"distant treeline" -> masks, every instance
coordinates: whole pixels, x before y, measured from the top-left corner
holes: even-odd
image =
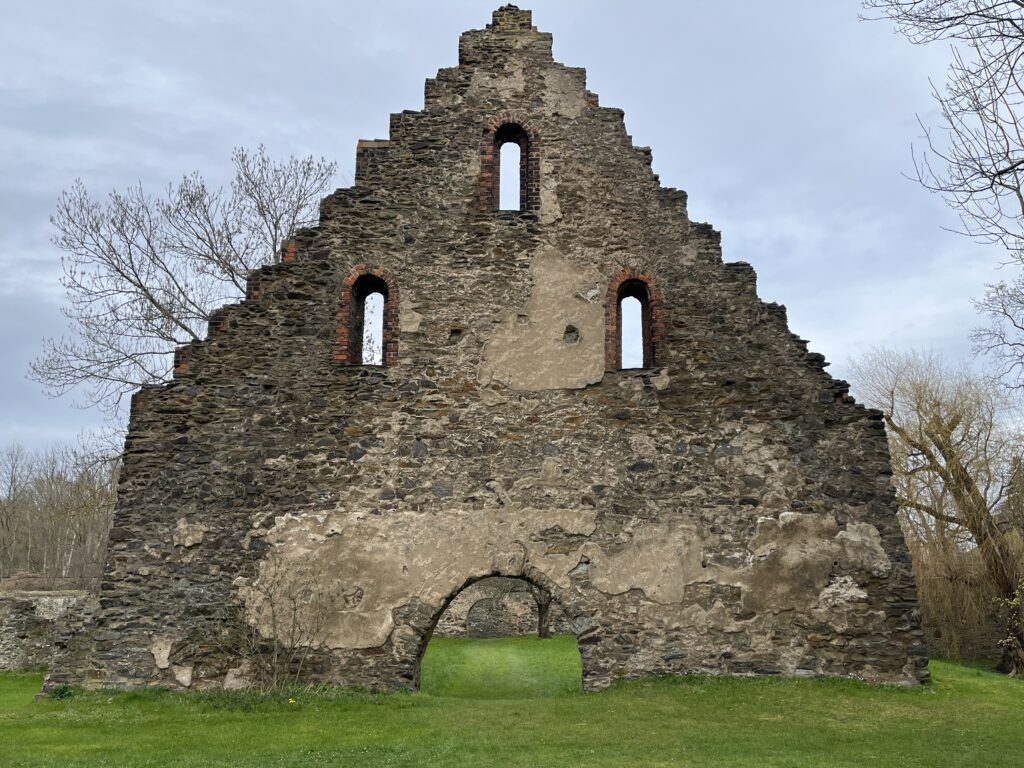
[[[94,451],[58,447],[32,452],[14,444],[0,450],[0,581],[12,587],[97,589],[101,577],[115,494],[117,463]]]

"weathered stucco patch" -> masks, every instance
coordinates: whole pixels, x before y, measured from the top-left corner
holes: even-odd
[[[604,363],[604,307],[598,302],[591,302],[585,298],[594,286],[604,283],[602,277],[592,268],[574,264],[551,247],[538,250],[531,263],[532,292],[525,311],[510,314],[495,331],[484,347],[479,378],[483,385],[496,381],[523,392],[554,389],[578,389],[602,380]]]
[[[887,574],[892,565],[881,547],[880,534],[874,526],[864,523],[852,523],[840,532],[834,517],[786,512],[777,518],[762,518],[758,523],[757,532],[751,543],[752,557],[751,565],[739,578],[744,587],[743,607],[752,611],[775,611],[813,607],[829,583],[833,569],[837,567],[875,576]]]
[[[588,544],[583,551],[590,560],[590,574],[593,585],[606,594],[620,594],[635,588],[641,589],[650,600],[661,603],[681,603],[687,584],[707,579],[706,569],[702,567],[702,542],[694,525],[670,522],[640,524],[633,531],[629,543],[614,552],[606,552],[596,545]]]
[[[150,647],[150,651],[154,658],[155,665],[159,669],[167,669],[170,665],[170,655],[174,642],[173,638],[161,636],[157,636],[152,639]]]
[[[787,512],[777,518],[763,518],[758,521],[757,532],[749,547],[753,552],[751,565],[744,579],[743,607],[748,610],[758,612],[812,603],[827,584],[832,567],[835,547],[833,539],[838,530],[836,522],[831,516],[809,515]]]
[[[423,316],[419,313],[415,311],[415,305],[412,300],[403,292],[400,301],[399,321],[401,334],[414,333],[420,332]]]
[[[891,570],[891,563],[882,546],[880,533],[874,526],[867,523],[850,523],[845,530],[836,535],[842,546],[840,564],[849,569],[868,571],[874,576],[883,577],[888,576]]]
[[[498,98],[504,100],[511,100],[525,92],[526,82],[524,67],[511,64],[504,71],[478,70],[474,72],[469,86],[466,92],[467,98]]]
[[[540,164],[541,183],[540,188],[540,221],[545,224],[552,224],[562,217],[562,213],[558,198],[558,178],[554,164],[542,157]]]
[[[315,644],[333,648],[368,648],[383,645],[394,628],[392,610],[416,600],[439,607],[468,580],[494,574],[521,576],[528,570],[542,574],[563,589],[569,586],[568,572],[579,562],[578,554],[550,552],[533,538],[556,525],[570,533],[588,535],[594,531],[596,514],[593,510],[500,509],[480,512],[445,511],[434,514],[403,512],[381,517],[356,512],[283,517],[266,538],[272,546],[253,583],[239,585],[250,619],[266,637],[287,634],[305,644]],[[280,616],[294,612],[298,615],[296,626]]]
[[[581,88],[579,79],[571,70],[563,69],[551,69],[544,72],[544,80],[545,90],[542,96],[545,105],[551,113],[573,118],[579,117],[587,107],[586,102],[585,91]]]
[[[830,584],[820,593],[818,602],[821,607],[829,609],[843,608],[853,603],[857,603],[868,599],[868,595],[864,590],[860,589],[852,577],[842,576],[831,580]]]

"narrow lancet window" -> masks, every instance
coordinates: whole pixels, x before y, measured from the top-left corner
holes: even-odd
[[[642,305],[639,299],[631,295],[627,295],[620,301],[621,333],[620,339],[621,349],[621,369],[644,368],[644,350],[645,346]]]
[[[384,294],[378,291],[374,291],[365,297],[362,308],[363,326],[361,353],[361,364],[366,365],[383,365],[383,335],[384,305],[385,299]]]
[[[485,173],[486,183],[484,196],[491,210],[518,211],[527,211],[535,208],[536,200],[530,201],[539,193],[535,172],[536,160],[529,133],[520,125],[509,121],[497,128],[492,135],[493,144],[486,150]]]
[[[390,366],[397,363],[398,333],[398,285],[382,268],[371,265],[357,266],[345,281],[339,309],[337,337],[334,359],[341,363],[351,365]]]
[[[520,172],[522,150],[518,144],[509,141],[500,147],[500,166],[499,177],[500,181],[499,208],[503,210],[521,211]]]
[[[653,368],[656,364],[653,331],[652,290],[644,279],[626,278],[617,287],[613,284],[610,299],[614,296],[614,325],[609,327],[609,332],[613,333],[608,359],[610,367],[620,369]]]

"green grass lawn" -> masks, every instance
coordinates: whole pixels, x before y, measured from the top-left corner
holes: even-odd
[[[582,668],[574,636],[558,636],[542,641],[532,636],[474,640],[454,638],[434,638],[428,646],[421,668],[421,689],[423,694],[448,697],[488,699],[515,699],[546,698],[581,694]]]
[[[1024,765],[1024,682],[958,664],[933,662],[934,685],[914,690],[873,686],[852,681],[715,678],[656,679],[620,684],[597,694],[579,694],[579,661],[572,638],[520,638],[487,641],[433,640],[424,661],[422,693],[377,695],[343,692],[280,695],[261,700],[250,694],[180,694],[160,691],[78,694],[67,700],[33,701],[41,675],[0,675],[0,766],[19,766],[423,766],[680,766],[763,767],[889,766],[1019,768]]]

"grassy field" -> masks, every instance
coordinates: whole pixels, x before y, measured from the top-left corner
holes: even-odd
[[[621,684],[598,694],[579,694],[579,660],[571,637],[542,641],[519,638],[488,641],[434,640],[424,660],[422,693],[375,695],[346,692],[280,695],[262,700],[248,694],[102,693],[78,694],[67,700],[33,702],[41,675],[0,675],[0,766],[321,766],[619,766],[823,767],[860,766],[1021,768],[1024,764],[1024,683],[965,666],[933,662],[934,685],[916,690],[872,686],[851,681],[713,678],[657,679]]]

